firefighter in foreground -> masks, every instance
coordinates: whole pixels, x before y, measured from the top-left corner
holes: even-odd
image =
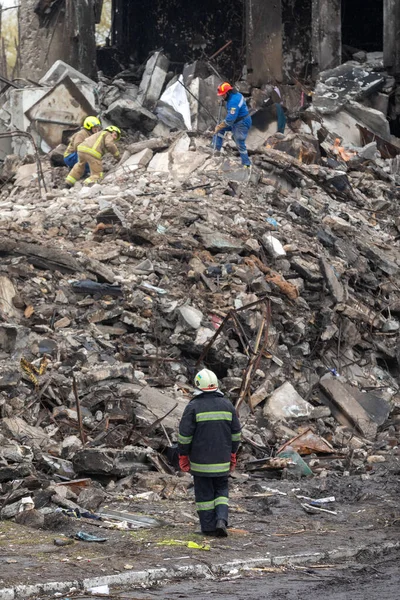
[[[224,121],[218,124],[214,130],[213,145],[216,151],[220,151],[222,147],[225,132],[232,131],[234,140],[238,148],[243,166],[249,168],[251,165],[246,146],[246,139],[252,123],[251,117],[244,97],[227,82],[221,84],[218,88],[217,94],[226,102],[227,115]]]
[[[104,176],[102,159],[107,152],[111,153],[117,161],[120,157],[120,153],[115,143],[121,136],[121,131],[118,127],[110,126],[104,130],[94,134],[77,146],[78,157],[78,161],[66,178],[66,183],[67,187],[73,187],[77,181],[84,176],[86,163],[90,166],[90,176],[83,183],[89,185],[100,181]]]
[[[232,403],[219,391],[217,377],[211,370],[203,369],[195,376],[195,385],[198,391],[186,407],[180,423],[178,440],[179,452],[179,463],[182,471],[189,472],[193,475],[196,505],[203,534],[227,537],[228,515],[228,475],[236,466],[236,455],[240,441],[241,427]]]
[[[82,129],[72,136],[64,156],[64,164],[71,169],[78,163],[78,156],[77,147],[92,135],[100,131],[101,129],[101,121],[96,117],[92,116],[88,116],[84,121]],[[85,169],[85,175],[89,176],[89,165],[86,164]]]

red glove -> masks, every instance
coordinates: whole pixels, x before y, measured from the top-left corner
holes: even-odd
[[[233,472],[235,470],[237,463],[237,457],[236,453],[231,453],[230,470],[230,472]]]
[[[180,454],[179,459],[179,463],[180,469],[184,472],[189,472],[190,470],[190,461],[188,456],[181,456]]]

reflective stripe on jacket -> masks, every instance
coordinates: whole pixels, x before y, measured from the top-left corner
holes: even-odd
[[[86,139],[90,137],[90,133],[89,131],[85,129],[81,129],[81,130],[73,135],[64,154],[64,157],[68,156],[73,153],[77,151],[77,149],[78,145],[82,144]]]
[[[111,133],[107,131],[101,131],[87,138],[86,141],[78,146],[78,152],[84,152],[98,159],[102,159],[104,155],[108,152],[116,158],[119,158],[120,154]]]
[[[241,439],[241,427],[232,403],[219,392],[206,392],[194,397],[186,407],[179,426],[178,446],[180,455],[190,456],[191,471],[194,475],[210,477],[220,477],[228,474],[230,469],[231,453],[236,453]]]

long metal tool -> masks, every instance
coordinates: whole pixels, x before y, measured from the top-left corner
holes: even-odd
[[[222,108],[223,104],[221,100],[219,104],[218,120],[217,124],[218,126],[221,122],[222,112]],[[213,155],[215,154],[216,148],[217,138],[217,134],[214,134],[213,139]]]
[[[207,113],[213,120],[216,124],[217,122],[214,116],[207,108],[191,91],[179,78],[178,80],[179,82],[185,89],[199,104]]]

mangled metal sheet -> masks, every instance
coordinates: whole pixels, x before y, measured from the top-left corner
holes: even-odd
[[[37,132],[51,148],[55,148],[58,144],[62,143],[64,130],[74,130],[81,125],[84,118],[90,114],[96,114],[96,110],[91,105],[84,95],[68,76],[66,76],[25,113],[34,128]]]

